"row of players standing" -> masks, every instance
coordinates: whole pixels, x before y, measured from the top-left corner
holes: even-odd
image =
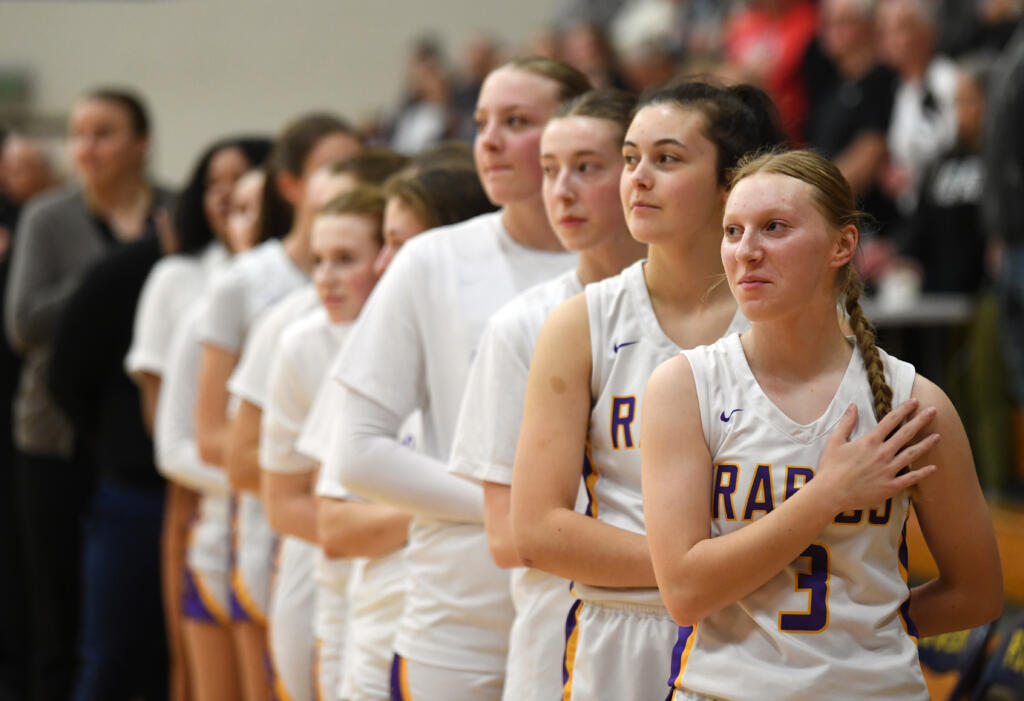
[[[639,436],[644,384],[658,363],[749,325],[733,301],[738,279],[707,292],[722,271],[721,224],[730,173],[745,153],[781,142],[770,101],[754,89],[687,84],[652,94],[631,114],[626,96],[590,92],[550,119],[561,102],[586,92],[586,79],[557,62],[529,59],[509,62],[487,77],[477,105],[476,165],[486,194],[502,210],[437,230],[408,244],[359,313],[373,279],[366,271],[381,246],[382,200],[346,177],[332,189],[317,166],[359,148],[340,122],[286,133],[277,143],[264,193],[276,191],[297,206],[292,234],[240,256],[218,277],[197,258],[187,274],[205,291],[196,312],[143,312],[136,321],[192,320],[174,332],[174,357],[185,354],[184,388],[173,392],[176,362],[169,359],[156,411],[158,463],[203,494],[183,577],[188,654],[199,698],[264,698],[262,620],[268,620],[274,690],[284,698],[459,698],[508,698],[661,698],[670,675],[682,694],[749,695],[738,683],[773,684],[786,665],[771,645],[793,632],[763,630],[767,648],[739,638],[740,626],[718,626],[719,640],[706,633],[717,615],[737,616],[747,596],[771,575],[797,584],[797,592],[768,598],[772,612],[810,598],[814,615],[820,587],[795,577],[825,576],[833,592],[859,584],[871,569],[849,557],[822,576],[818,554],[792,535],[744,589],[730,580],[714,606],[682,606],[666,597],[680,629],[662,602],[646,542],[640,471]],[[901,492],[879,546],[858,520],[850,531],[879,551],[883,582],[877,626],[858,630],[859,604],[845,598],[816,629],[843,641],[843,657],[873,657],[878,638],[893,642],[893,660],[910,656],[897,610],[918,605],[930,633],[991,618],[998,610],[998,561],[955,413],[932,391],[923,391],[923,404],[938,403],[945,450],[928,437],[896,459],[862,453],[914,410],[906,403],[849,447],[850,413],[819,465],[825,474],[849,475],[856,465],[883,466],[860,501],[819,499],[819,511],[866,510]],[[923,495],[937,510],[960,504],[958,524],[975,523],[972,549],[950,548],[951,528],[925,524],[930,546],[941,553],[942,576],[912,600],[899,571],[904,488],[924,477]],[[274,533],[261,514],[264,505],[278,531],[306,541],[314,535],[308,505],[317,461],[320,486],[319,538],[337,527],[328,555],[367,556],[356,571],[325,557],[319,570],[318,625],[296,605],[307,600],[314,552],[291,539],[281,552],[273,595],[269,584]],[[858,696],[885,683],[915,699],[924,693],[920,675],[904,664],[897,676],[855,671],[802,680],[808,692]],[[819,239],[844,242],[830,255],[844,265],[856,244],[856,227],[824,216],[809,180],[786,200],[817,228]],[[827,355],[855,368],[841,386],[859,405],[868,393],[865,370],[881,362],[863,344],[853,297],[847,305],[865,361],[844,342]],[[763,480],[747,510],[785,514],[796,487],[781,474]],[[750,674],[708,674],[709,645],[727,651],[749,645]],[[884,447],[894,453],[935,415],[924,409]],[[895,480],[893,472],[926,453],[950,478],[933,477],[928,467]],[[675,552],[656,564],[663,592],[676,593]],[[841,376],[826,375],[789,381],[835,395]],[[815,300],[834,299],[836,276],[818,271]],[[165,420],[186,430],[166,445],[181,461],[166,458],[160,429]],[[908,398],[914,374],[900,365],[894,398]],[[750,361],[770,396],[785,385]],[[314,258],[321,310],[304,285]],[[726,575],[757,557],[735,560],[709,563]],[[798,262],[832,269],[820,247]],[[868,395],[859,431],[870,429],[873,404]],[[219,464],[241,489],[231,508],[226,477]],[[713,384],[699,401],[737,389]],[[684,500],[674,479],[665,479],[666,494]],[[532,565],[510,577],[497,565]],[[410,416],[419,417],[412,442],[405,438]],[[824,652],[804,666],[837,663]],[[812,573],[800,575],[799,557],[811,558]],[[774,435],[753,446],[776,452]],[[693,546],[707,543],[708,516]],[[143,301],[157,295],[155,273]],[[574,579],[573,601],[566,582],[541,573]],[[342,284],[342,268],[361,269]],[[242,675],[230,675],[236,651]],[[736,474],[718,490],[737,489]],[[167,407],[180,392],[178,416]],[[229,391],[238,399],[231,421]],[[232,544],[229,507],[237,523]],[[265,473],[252,483],[253,465]]]

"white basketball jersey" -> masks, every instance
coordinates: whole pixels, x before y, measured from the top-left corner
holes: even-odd
[[[928,697],[917,656],[916,630],[908,615],[910,594],[906,581],[907,551],[904,528],[910,499],[905,492],[871,508],[840,514],[798,558],[753,593],[692,626],[682,627],[673,656],[671,686],[718,698],[857,699],[924,699]],[[827,442],[850,403],[857,403],[858,417],[854,440],[876,425],[867,374],[856,348],[832,402],[820,418],[805,426],[792,421],[765,395],[749,367],[738,336],[727,337],[709,346],[686,351],[695,378],[703,428],[713,465],[711,537],[733,532],[770,512],[812,478]],[[894,392],[893,406],[910,397],[915,375],[913,366],[882,353],[886,377]]]
[[[586,293],[592,355],[591,394],[593,399],[584,466],[584,478],[589,496],[587,514],[618,528],[637,533],[645,533],[641,487],[641,460],[639,444],[643,395],[648,379],[658,365],[682,351],[663,331],[657,320],[646,285],[643,270],[644,261],[637,261],[619,275],[587,286]],[[573,590],[583,600],[610,600],[664,606],[657,589],[613,589],[587,586],[576,582]],[[748,327],[748,322],[737,312],[725,334],[730,334]]]

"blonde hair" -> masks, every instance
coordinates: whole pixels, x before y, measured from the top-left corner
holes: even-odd
[[[840,171],[832,162],[809,150],[795,150],[751,155],[741,160],[731,181],[731,188],[743,179],[758,173],[768,173],[788,176],[805,183],[811,187],[813,203],[831,228],[838,231],[848,226],[860,227],[862,216],[856,206],[856,201],[848,183]],[[873,397],[875,418],[880,420],[891,411],[893,392],[886,380],[880,354],[875,342],[875,329],[864,314],[859,301],[863,291],[863,286],[851,260],[837,272],[837,295],[845,310],[866,370]]]

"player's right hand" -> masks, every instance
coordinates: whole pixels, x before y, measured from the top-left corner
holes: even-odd
[[[941,439],[938,433],[932,433],[915,440],[926,428],[936,416],[936,410],[931,406],[916,412],[919,402],[915,399],[909,399],[896,407],[863,436],[851,441],[850,436],[858,421],[857,407],[852,403],[827,442],[814,480],[825,481],[834,500],[837,513],[876,506],[900,491],[916,484],[930,475],[937,469],[935,465],[914,467],[913,463],[935,445]]]

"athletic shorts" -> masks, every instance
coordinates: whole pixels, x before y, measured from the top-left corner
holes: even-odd
[[[565,617],[576,598],[570,593],[570,582],[527,567],[512,571],[512,597],[516,612],[509,636],[509,645],[503,696],[504,701],[548,701],[561,697],[564,682],[562,676],[562,659],[565,647]]]
[[[231,591],[232,595],[231,616],[233,621],[257,623],[266,626],[269,601],[269,586],[276,540],[276,536],[268,522],[259,499],[252,494],[242,493],[236,496],[234,505]]]
[[[667,682],[671,674],[672,653],[678,634],[678,627],[663,607],[604,601],[577,601],[571,608],[566,624],[566,645],[563,665],[564,697],[567,701],[594,701],[600,699],[664,699],[667,695]]]
[[[315,608],[313,630],[316,644],[315,678],[317,685],[317,701],[339,701],[342,697],[343,672],[345,667],[348,627],[348,591],[353,564],[348,559],[327,559],[321,550],[315,556],[316,587]],[[387,652],[391,649],[388,643]]]
[[[391,701],[499,701],[501,698],[504,673],[483,673],[448,669],[411,661],[395,653],[391,670]]]
[[[183,576],[184,584],[182,600],[183,614],[187,619],[210,624],[227,625],[230,621],[230,546],[231,542],[230,505],[227,497],[203,496],[199,502],[196,514],[190,524]]]
[[[314,562],[317,547],[299,539],[287,536],[280,539],[269,609],[268,644],[274,688],[278,701],[312,701],[314,692],[313,651],[314,644],[313,623],[315,597]]]

